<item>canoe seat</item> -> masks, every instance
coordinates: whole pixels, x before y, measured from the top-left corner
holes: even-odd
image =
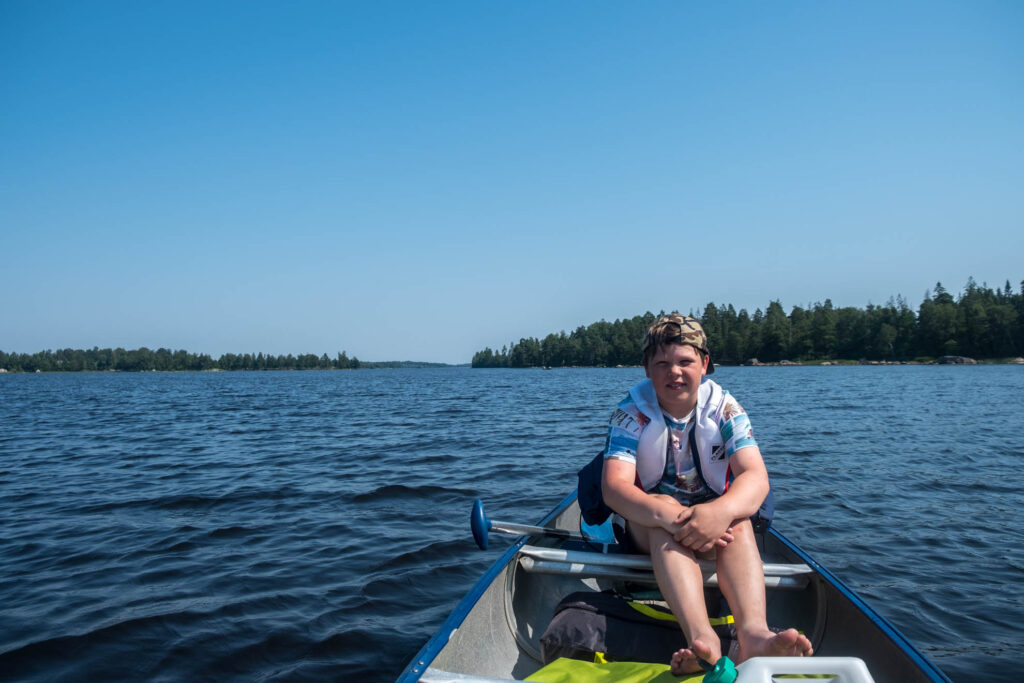
[[[525,545],[519,550],[518,559],[520,565],[526,572],[574,576],[585,578],[600,578],[656,584],[650,559],[647,555],[607,554],[603,553]],[[807,564],[782,564],[768,563],[763,565],[766,588],[786,590],[801,590],[806,587],[814,571]],[[718,586],[718,580],[714,563],[700,560],[705,586]]]

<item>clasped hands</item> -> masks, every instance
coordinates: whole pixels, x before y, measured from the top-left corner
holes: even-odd
[[[706,552],[715,547],[724,547],[734,540],[731,517],[719,511],[719,507],[709,504],[699,504],[689,507],[683,507],[673,522],[670,532],[675,540],[685,547],[698,552]]]

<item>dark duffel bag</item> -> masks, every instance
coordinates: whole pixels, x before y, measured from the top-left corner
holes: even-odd
[[[659,663],[667,663],[674,651],[686,647],[686,641],[679,625],[669,610],[659,605],[636,602],[610,592],[599,593],[582,591],[568,595],[556,606],[555,615],[540,639],[542,659],[545,665],[560,657],[579,659],[593,662],[599,652],[606,661],[629,661]],[[723,653],[728,651],[736,632],[730,625],[731,617],[711,620],[716,632],[722,640]]]

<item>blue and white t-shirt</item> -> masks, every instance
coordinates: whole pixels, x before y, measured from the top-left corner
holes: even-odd
[[[650,492],[670,495],[684,505],[693,505],[714,497],[714,492],[709,489],[700,477],[689,447],[689,430],[694,413],[679,421],[663,412],[663,416],[669,431],[665,470],[660,481]],[[649,418],[641,411],[631,397],[627,396],[618,406],[610,421],[605,457],[619,459],[635,464],[640,435],[649,422]],[[726,393],[719,423],[721,446],[716,446],[712,458],[720,458],[719,450],[724,450],[726,459],[742,448],[756,445],[749,419],[740,404],[731,396]]]

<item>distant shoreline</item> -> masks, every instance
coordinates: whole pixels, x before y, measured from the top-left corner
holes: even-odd
[[[343,370],[395,368],[457,367],[450,364],[421,361],[363,361],[342,351],[331,357],[326,354],[273,355],[260,352],[239,354],[227,353],[215,358],[207,354],[161,348],[154,350],[144,347],[133,349],[95,347],[91,349],[70,349],[46,350],[33,353],[6,353],[0,349],[0,372],[107,372],[111,371],[132,372],[202,371]]]
[[[1024,358],[1012,358],[1010,359],[975,359],[970,363],[941,363],[936,360],[928,361],[806,361],[802,362],[790,361],[768,362],[753,364],[717,364],[717,367],[739,368],[788,367],[910,366],[931,366],[1024,365]],[[186,373],[190,372],[209,373],[254,373],[277,372],[335,371],[339,368],[280,368],[256,370],[252,369],[234,369],[228,370],[216,368],[198,370],[188,369],[176,369],[160,370],[156,369],[136,370],[107,369],[103,370],[11,370],[0,367],[0,375],[41,374],[103,374]],[[445,369],[464,368],[478,370],[498,369],[505,370],[626,369],[643,369],[641,365],[595,366],[572,366],[550,367],[533,366],[510,368],[471,368],[470,363],[458,364],[424,363],[404,362],[400,364],[388,362],[364,364],[359,370]]]
[[[824,367],[847,366],[929,366],[952,365],[1024,365],[1024,358],[1000,358],[996,359],[966,359],[967,362],[943,362],[939,359],[903,361],[834,360],[792,361],[786,360],[771,362],[744,363],[740,364],[715,362],[716,367],[740,368],[747,367]],[[482,367],[473,369],[551,370],[556,369],[634,368],[642,370],[643,365],[637,364],[630,365],[613,365],[530,366],[518,367]]]
[[[471,368],[469,363],[461,364],[413,363],[398,365],[383,363],[379,364],[367,363],[358,369],[348,368],[343,369],[335,368],[306,368],[226,369],[215,368],[205,369],[147,369],[135,370],[113,369],[66,370],[56,369],[45,370],[37,369],[32,370],[0,368],[0,374],[111,374],[115,373],[124,374],[165,373],[165,374],[194,372],[201,373],[245,373],[326,371],[375,370],[428,369],[442,369]]]

